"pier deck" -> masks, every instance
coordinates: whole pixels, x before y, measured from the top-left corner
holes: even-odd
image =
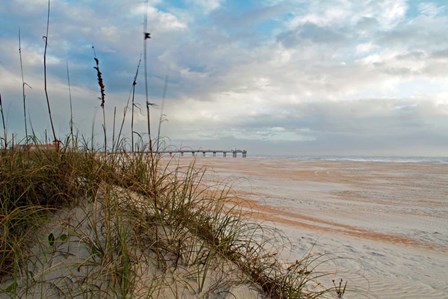
[[[227,156],[227,154],[232,154],[232,157],[236,158],[240,153],[242,158],[246,158],[247,156],[247,151],[245,150],[233,149],[235,150],[201,150],[203,149],[194,150],[188,149],[190,150],[169,150],[159,151],[156,153],[163,154],[168,154],[172,156],[176,154],[181,154],[179,155],[184,156],[186,154],[190,154],[193,156],[200,154],[205,157],[207,153],[208,154],[212,154],[214,158],[218,154],[222,154],[223,158]]]

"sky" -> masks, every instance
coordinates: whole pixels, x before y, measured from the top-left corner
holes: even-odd
[[[139,60],[143,55],[144,15],[151,38],[146,40],[149,101],[157,105],[151,108],[151,137],[157,138],[160,114],[164,114],[160,131],[164,147],[189,149],[246,149],[250,154],[302,155],[448,156],[448,2],[444,0],[423,1],[405,0],[149,0],[147,4],[142,0],[51,0],[47,58],[47,80],[49,97],[57,136],[63,140],[70,132],[70,101],[67,73],[68,64],[75,130],[86,139],[101,144],[103,119],[93,51],[94,45],[104,80],[107,138],[111,147],[115,111],[115,135],[119,130]],[[18,32],[20,28],[28,124],[40,139],[51,132],[44,90],[43,60],[48,0],[0,0],[0,91],[9,134],[15,133],[17,140],[24,137],[24,118]],[[135,101],[134,132],[148,142],[144,72],[143,61],[137,79]],[[122,134],[130,144],[130,105]]]

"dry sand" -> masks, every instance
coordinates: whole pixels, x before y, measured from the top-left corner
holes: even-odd
[[[326,254],[332,261],[325,264],[326,269],[337,272],[322,279],[328,284],[333,279],[343,278],[348,281],[351,291],[343,298],[448,298],[448,164],[360,162],[338,161],[310,161],[248,158],[244,159],[200,157],[195,164],[209,168],[208,178],[231,182],[241,200],[240,204],[257,212],[255,218],[280,230],[288,236],[294,246],[286,258],[295,260],[302,257],[309,252]],[[183,162],[191,161],[191,157],[182,157]]]
[[[105,226],[103,201],[101,194],[95,202],[82,201],[73,207],[68,207],[57,212],[34,233],[34,242],[31,247],[26,270],[15,279],[10,278],[0,282],[0,299],[15,298],[45,299],[68,298],[119,298],[121,294],[113,293],[112,278],[110,271],[118,270],[101,254],[106,247],[106,237],[102,232]],[[216,256],[212,260],[212,266],[209,270],[205,265],[186,261],[196,259],[193,247],[199,245],[200,240],[192,237],[186,239],[192,244],[183,244],[187,249],[191,245],[192,251],[182,256],[179,265],[174,266],[168,262],[164,267],[157,263],[157,257],[151,250],[144,251],[129,244],[128,252],[134,261],[140,262],[131,269],[136,270],[136,276],[132,276],[135,284],[132,294],[128,294],[128,298],[146,298],[169,299],[173,298],[194,299],[198,298],[219,299],[253,299],[262,298],[259,289],[251,285],[243,273],[233,264]],[[127,202],[145,209],[145,205],[138,196],[125,197]],[[159,232],[162,239],[163,232],[169,232],[170,228],[166,227]],[[50,233],[53,237],[53,244],[49,242]],[[16,288],[10,287],[16,284]]]

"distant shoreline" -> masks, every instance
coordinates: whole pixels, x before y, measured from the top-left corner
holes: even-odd
[[[328,155],[317,155],[313,156],[309,155],[269,155],[253,154],[255,155],[248,154],[248,158],[263,159],[274,159],[287,160],[310,161],[337,161],[360,162],[371,162],[394,163],[427,163],[448,164],[448,157],[411,156],[354,156],[346,155],[348,156]]]

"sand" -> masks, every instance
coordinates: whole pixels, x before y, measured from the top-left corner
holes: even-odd
[[[15,279],[7,278],[4,282],[0,281],[0,298],[44,298],[48,299],[65,298],[119,298],[122,294],[114,294],[109,270],[114,269],[112,264],[108,264],[107,257],[102,260],[100,252],[106,248],[106,236],[101,232],[106,225],[104,221],[104,202],[101,195],[93,202],[82,200],[77,205],[59,210],[34,232],[34,241],[31,245],[30,254],[25,271]],[[137,272],[133,277],[135,286],[128,298],[148,298],[169,299],[173,298],[194,299],[198,298],[219,299],[252,299],[261,298],[260,290],[252,285],[236,265],[216,256],[211,262],[212,267],[205,272],[200,271],[204,265],[184,262],[189,258],[194,259],[194,253],[182,257],[180,264],[174,267],[169,261],[165,266],[172,265],[165,268],[158,265],[156,255],[151,251],[142,251],[142,248],[135,248],[130,241],[128,249],[133,261],[140,261],[131,268]],[[128,203],[145,209],[145,205],[137,195],[122,198]],[[198,245],[200,241],[191,236],[190,241],[192,246]],[[170,227],[165,227],[159,234],[170,231]],[[49,239],[50,233],[55,241],[50,245]],[[17,284],[14,292],[12,288],[13,284]],[[9,292],[1,292],[9,288]],[[201,276],[203,272],[208,275]]]
[[[112,271],[118,270],[117,274],[124,272],[118,259],[120,255],[118,249],[113,251],[115,263],[110,263],[108,253],[103,254],[107,248],[105,230],[108,225],[112,227],[112,244],[118,243],[113,234],[120,225],[122,230],[135,226],[126,210],[133,206],[143,210],[147,209],[147,199],[132,192],[116,187],[113,194],[119,196],[122,214],[114,214],[111,222],[105,222],[105,205],[103,191],[100,187],[96,201],[81,199],[74,206],[67,206],[51,215],[33,233],[33,240],[29,244],[29,255],[23,270],[16,278],[4,277],[0,281],[0,299],[15,298],[45,299],[68,298],[122,298],[121,294],[113,293],[121,288],[113,285]],[[195,252],[193,248],[200,248],[203,241],[188,232],[184,232],[187,236],[183,252],[179,258],[179,264],[173,262],[173,250],[168,252],[164,246],[159,247],[167,260],[166,264],[157,262],[158,258],[153,250],[144,250],[147,240],[143,241],[137,248],[130,237],[126,248],[131,260],[131,277],[133,286],[126,298],[146,298],[169,299],[173,298],[194,299],[198,298],[219,299],[252,299],[263,298],[260,288],[250,283],[238,266],[215,254],[211,254],[210,264],[194,263],[193,259],[204,260],[198,256],[203,255],[205,251]],[[169,235],[172,228],[159,226],[159,240],[164,239],[164,234]],[[126,232],[120,236],[125,237]]]
[[[332,285],[332,279],[348,281],[348,290],[343,299],[358,298],[410,299],[415,298],[448,298],[448,164],[397,163],[331,161],[306,161],[281,159],[227,158],[197,157],[196,165],[208,168],[206,180],[232,184],[236,200],[243,208],[252,211],[249,217],[281,232],[288,237],[291,243],[290,249],[282,253],[281,258],[291,261],[302,258],[308,254],[323,254],[321,261],[326,260],[318,269],[329,273],[319,281],[328,286]],[[70,240],[57,245],[59,250],[38,248],[44,255],[36,254],[35,279],[45,281],[28,290],[29,294],[36,293],[37,299],[43,290],[48,297],[59,298],[53,287],[46,288],[49,282],[67,287],[80,281],[85,273],[78,271],[79,260],[85,259],[88,253],[86,248]],[[257,293],[245,284],[232,286],[228,298],[257,298]],[[75,210],[61,212],[61,216],[76,220],[83,220],[88,209],[76,206]],[[42,239],[44,244],[50,232],[58,236],[62,234],[61,229],[49,224],[48,231],[43,228]],[[187,164],[192,161],[192,157],[181,157],[180,162]],[[92,281],[101,286],[103,281]],[[82,224],[71,223],[74,228]],[[70,255],[61,254],[70,251]]]
[[[301,258],[308,253],[325,254],[325,258],[330,260],[322,266],[332,274],[322,278],[323,283],[332,285],[331,280],[347,279],[349,290],[343,298],[448,298],[448,164],[332,161],[306,161],[281,159],[227,158],[198,157],[195,164],[209,168],[207,179],[231,183],[243,207],[256,212],[254,219],[282,231],[293,243],[290,252],[282,253],[285,259],[293,260]],[[183,162],[191,161],[192,157],[182,157]]]

